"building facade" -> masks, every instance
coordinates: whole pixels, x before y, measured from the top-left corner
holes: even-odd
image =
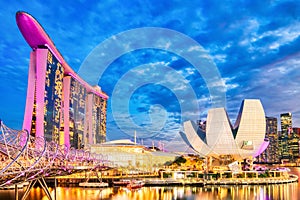
[[[298,127],[293,127],[293,133],[297,134],[298,138],[300,135],[300,128]]]
[[[291,137],[292,123],[292,115],[289,111],[289,113],[286,113],[280,114],[280,118],[281,130],[279,137],[279,146],[280,158],[282,162],[289,162],[292,158],[289,145]]]
[[[289,113],[284,113],[280,115],[281,125],[281,131],[279,135],[279,145],[280,159],[282,163],[287,162],[297,162],[299,158],[299,135],[297,129],[292,127],[292,115],[289,111]]]
[[[116,141],[111,141],[100,144],[90,145],[90,152],[92,153],[101,154],[105,160],[108,160],[114,163],[114,165],[120,168],[132,169],[136,170],[147,171],[154,171],[158,168],[162,168],[166,163],[175,160],[176,157],[180,155],[177,154],[150,149],[142,145],[137,144],[129,140],[114,140]]]
[[[292,114],[290,112],[286,113],[280,114],[281,130],[282,135],[289,135],[291,133],[292,129]]]
[[[199,125],[191,121],[184,122],[184,134],[182,131],[181,133],[183,140],[197,152],[201,155],[214,157],[216,158],[229,157],[235,160],[241,160],[258,156],[265,150],[269,143],[265,138],[266,124],[264,111],[260,100],[254,99],[245,99],[242,103],[238,117],[234,126],[231,125],[225,108],[214,108],[208,111],[205,133],[199,129]]]
[[[84,145],[84,131],[86,116],[86,107],[88,106],[86,103],[87,94],[87,90],[82,83],[79,82],[75,77],[71,75],[64,76],[64,86],[64,113],[63,118],[62,129],[61,129],[64,133],[64,140],[70,141],[70,147],[78,148],[82,148]]]
[[[269,140],[269,144],[266,150],[258,157],[258,161],[264,163],[279,163],[280,161],[278,151],[278,121],[276,117],[266,117],[266,135],[265,137]]]
[[[88,95],[87,102],[88,100],[88,105],[92,105],[87,107],[87,112],[88,120],[86,123],[86,132],[87,134],[85,138],[88,142],[90,144],[97,144],[102,143],[106,141],[106,117],[107,101],[93,93],[89,93]]]
[[[37,138],[45,138],[46,141],[54,141],[59,144],[71,148],[81,149],[91,144],[97,144],[106,141],[106,103],[108,96],[101,90],[99,86],[95,87],[90,85],[77,75],[67,63],[56,48],[54,44],[38,22],[31,16],[24,12],[18,12],[16,16],[18,26],[26,41],[32,49],[30,56],[30,60],[28,76],[28,84],[23,129],[27,129],[31,135]]]

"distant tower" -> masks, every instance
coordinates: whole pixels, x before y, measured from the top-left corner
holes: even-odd
[[[293,151],[291,147],[290,146],[291,143],[293,138],[292,131],[292,115],[289,111],[288,113],[284,113],[280,115],[281,127],[281,133],[279,139],[279,151],[281,155],[281,161],[284,162],[290,162],[293,157]]]
[[[286,136],[291,133],[292,127],[292,115],[289,111],[289,113],[284,113],[280,115],[281,125],[281,134],[285,136]]]
[[[269,145],[265,151],[260,155],[260,162],[276,163],[279,162],[278,147],[278,136],[277,131],[278,133],[277,126],[278,128],[277,122],[277,118],[273,117],[266,117],[266,138],[270,139],[269,140]]]
[[[293,127],[293,132],[294,144],[296,147],[298,143],[298,149],[294,149],[294,154],[297,154],[298,152],[298,160],[295,158],[294,157],[295,162],[297,160],[297,163],[299,163],[300,149],[300,128],[298,127]]]

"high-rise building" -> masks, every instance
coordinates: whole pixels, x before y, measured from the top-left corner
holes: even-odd
[[[289,146],[289,138],[290,132],[292,125],[292,114],[290,113],[284,113],[280,115],[281,129],[281,130],[278,142],[279,142],[279,146],[280,158],[282,162],[288,162],[291,160],[291,156]]]
[[[292,115],[289,111],[289,113],[284,113],[280,115],[281,125],[281,131],[282,135],[286,136],[290,134],[292,130]]]
[[[41,137],[48,141],[54,141],[59,144],[78,149],[83,148],[90,144],[95,144],[105,142],[106,138],[106,103],[108,96],[98,87],[91,86],[75,73],[65,61],[49,37],[37,21],[33,17],[26,13],[22,12],[18,12],[16,16],[19,28],[25,39],[33,50],[30,56],[30,61],[28,77],[28,86],[23,128],[29,130],[31,135],[37,138]]]
[[[278,128],[277,122],[277,118],[273,117],[266,117],[266,135],[265,137],[269,140],[269,144],[267,148],[259,157],[259,162],[272,163],[277,163],[281,160],[279,160],[278,149],[278,135],[277,126]]]
[[[287,161],[288,162],[292,162],[296,161],[299,157],[299,135],[293,132],[292,123],[292,114],[290,113],[284,113],[280,115],[281,123],[281,133],[279,139],[279,150],[281,154],[281,161],[283,162]]]
[[[300,128],[298,127],[293,127],[293,133],[295,138],[297,138],[294,142],[295,147],[297,142],[298,144],[298,153],[296,148],[294,151],[296,153],[294,154],[299,153],[298,157],[298,161],[297,158],[294,158],[294,162],[295,161],[298,163],[300,163],[299,160],[300,162],[299,158],[300,160]]]
[[[289,138],[288,144],[289,146],[290,161],[292,162],[296,162],[298,160],[299,156],[299,138],[298,134],[297,134],[293,132],[289,135],[288,139]]]
[[[54,141],[59,143],[60,123],[62,115],[61,109],[62,109],[62,84],[64,73],[64,69],[62,66],[49,50],[44,48],[39,48],[31,52],[30,61],[28,80],[28,84],[25,115],[24,118],[23,129],[27,129],[30,133],[32,135],[36,137],[44,137],[48,141]]]
[[[293,133],[297,134],[299,138],[300,134],[300,128],[298,127],[293,127]]]
[[[63,123],[63,128],[61,129],[64,133],[64,140],[70,141],[70,147],[73,147],[77,149],[84,146],[84,131],[86,116],[86,106],[87,90],[82,83],[79,82],[75,77],[71,75],[66,75],[63,80],[64,85],[64,91],[63,95],[64,99],[64,108]]]
[[[90,92],[87,97],[87,101],[89,106],[87,108],[87,117],[86,132],[87,134],[85,138],[88,142],[86,143],[91,144],[97,144],[102,143],[106,141],[106,131],[105,133],[106,127],[106,111],[107,105],[106,100],[102,98],[95,94],[96,93]],[[96,87],[95,90],[99,90],[101,89]]]

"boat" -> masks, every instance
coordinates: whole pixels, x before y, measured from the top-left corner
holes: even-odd
[[[128,189],[137,189],[142,188],[145,184],[145,182],[140,180],[134,180],[130,182],[127,186]]]
[[[108,187],[109,185],[108,183],[104,182],[83,182],[79,183],[79,186],[82,187]]]
[[[132,182],[130,181],[132,180],[126,179],[122,179],[118,181],[113,181],[113,185],[116,186],[125,186],[125,187]]]

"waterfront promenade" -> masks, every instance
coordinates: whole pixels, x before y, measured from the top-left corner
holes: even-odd
[[[276,184],[280,184],[296,182],[298,181],[298,176],[294,175],[290,175],[289,177],[281,177],[259,178],[226,178],[215,180],[193,179],[180,179],[176,180],[174,179],[146,179],[145,181],[145,185],[148,186],[168,186],[172,185],[183,186],[189,185],[192,186],[196,186],[217,185],[261,185]]]
[[[298,181],[298,176],[294,174],[290,174],[288,170],[284,171],[283,170],[279,171],[269,171],[265,172],[259,171],[248,171],[232,172],[228,171],[208,174],[204,175],[203,171],[163,171],[159,173],[151,174],[152,173],[144,174],[139,174],[129,175],[130,174],[119,175],[100,175],[103,182],[107,182],[111,186],[113,186],[113,181],[117,180],[128,179],[139,179],[144,181],[146,186],[195,186],[218,185],[258,185],[281,184],[290,183]],[[76,187],[80,182],[84,182],[88,178],[93,182],[97,182],[100,176],[90,175],[87,173],[79,173],[66,176],[61,176],[49,178],[48,181],[52,183],[56,180],[58,185],[72,187]],[[178,179],[178,174],[181,175]]]
[[[129,190],[125,187],[120,187],[94,188],[87,188],[79,187],[74,184],[71,186],[58,186],[56,191],[52,188],[49,189],[53,200],[55,195],[59,199],[69,200],[80,199],[109,199],[114,200],[123,199],[134,200],[143,199],[148,200],[157,199],[164,199],[168,200],[175,199],[232,199],[290,199],[292,200],[300,198],[299,186],[299,182],[287,183],[283,183],[279,179],[280,183],[272,184],[259,184],[253,185],[249,184],[247,185],[243,184],[233,185],[216,185],[212,184],[200,185],[154,185],[149,185],[137,190]],[[35,200],[47,199],[43,191],[39,186],[31,190],[28,196],[28,199]],[[0,199],[14,200],[14,190],[0,190]],[[162,180],[159,178],[147,178],[144,180],[153,180],[151,181]],[[299,176],[300,168],[297,168],[293,173],[298,174]],[[165,180],[172,181],[172,179],[166,178]],[[214,181],[214,183],[218,183],[218,181]],[[211,183],[208,180],[207,183]],[[253,180],[258,180],[254,178]]]

